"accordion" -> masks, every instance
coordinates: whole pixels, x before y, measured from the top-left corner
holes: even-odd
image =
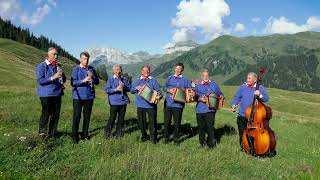
[[[223,97],[225,96],[218,96],[214,94],[210,94],[212,95],[207,96],[206,100],[206,104],[210,110],[211,109],[218,110],[223,108],[225,98]]]
[[[196,101],[196,95],[194,89],[190,88],[183,89],[179,88],[174,88],[174,93],[172,95],[172,99],[176,102],[183,103],[187,103]]]
[[[146,84],[145,84],[138,93],[138,95],[148,102],[152,104],[156,104],[160,101],[159,100],[155,98],[160,94],[158,92],[152,89]]]

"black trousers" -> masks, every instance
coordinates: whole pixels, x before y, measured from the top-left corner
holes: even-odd
[[[61,107],[61,96],[56,96],[52,97],[40,97],[41,104],[42,108],[42,112],[40,117],[39,126],[39,134],[41,134],[43,133],[49,136],[55,136],[55,135],[57,132],[57,130],[59,119]]]
[[[238,114],[237,121],[238,128],[239,134],[239,143],[242,148],[242,137],[244,130],[247,126],[247,120],[246,118],[239,115]]]
[[[116,127],[116,136],[121,137],[124,135],[123,128],[124,130],[124,119],[126,111],[126,109],[127,105],[110,105],[110,116],[106,126],[105,131],[106,138],[108,138],[110,135],[115,123],[116,118],[118,118],[117,124]]]
[[[215,113],[216,112],[210,112],[208,113],[197,113],[196,115],[199,131],[199,139],[200,145],[205,146],[206,144],[211,148],[215,146],[216,144],[216,140],[214,134]],[[207,135],[207,140],[206,137],[206,133]]]
[[[174,141],[175,143],[179,143],[179,131],[181,123],[182,116],[183,110],[183,108],[177,108],[165,106],[164,111],[164,137],[166,142],[169,138],[170,134],[169,134],[171,122],[172,117],[173,117],[174,123]]]
[[[147,123],[146,119],[148,114],[149,124],[149,128],[150,138],[152,142],[156,142],[157,140],[157,109],[155,108],[139,108],[138,106],[137,111],[138,119],[141,132],[142,136],[140,137],[143,139],[147,139],[147,135],[148,136],[146,131],[147,127]]]
[[[79,127],[81,116],[81,112],[83,112],[83,124],[82,131],[83,135],[82,138],[84,139],[88,138],[88,132],[90,120],[91,113],[94,100],[85,100],[73,99],[73,115],[72,132],[72,136],[74,141],[78,141],[79,139]]]

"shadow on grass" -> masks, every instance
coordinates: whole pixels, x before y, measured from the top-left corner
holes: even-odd
[[[189,123],[185,124],[180,125],[179,132],[179,142],[181,143],[188,139],[189,139],[197,135],[198,133],[198,127],[196,126],[191,126],[191,124]],[[157,124],[158,134],[158,140],[162,140],[160,139],[164,138],[164,125],[163,123],[159,123]],[[170,125],[169,131],[169,135],[172,135],[174,130],[174,126],[172,125]],[[170,142],[174,139],[170,138],[169,140]]]
[[[235,135],[236,133],[236,131],[234,127],[227,125],[223,125],[225,126],[215,129],[214,134],[215,132],[215,137],[217,141],[217,143],[220,143],[221,138],[226,135],[228,136],[231,135]]]
[[[135,131],[139,130],[138,124],[138,120],[135,118],[131,118],[126,120],[125,121],[124,133],[127,134],[127,133],[129,134]],[[105,125],[91,129],[90,131],[89,129],[89,136],[88,138],[90,139],[97,135],[102,131],[104,132],[105,127],[107,122],[105,122]],[[63,131],[58,131],[60,132],[56,133],[55,138],[58,139],[62,137],[67,136],[72,137],[72,133],[71,132]],[[83,133],[81,132],[79,132],[80,137],[83,137]],[[115,132],[113,132],[112,134],[114,137],[115,133]],[[114,126],[113,131],[115,128]]]
[[[197,135],[198,133],[198,127],[196,126],[190,126],[192,125],[188,123],[186,124],[182,124],[180,127],[180,137],[179,142],[181,143],[188,139],[189,139]],[[232,135],[236,134],[236,131],[234,127],[227,125],[223,125],[225,126],[215,129],[215,137],[218,143],[219,143],[222,137],[226,135]],[[158,124],[158,129],[162,129],[159,132],[158,140],[162,139],[164,134],[164,131],[162,127],[164,126],[162,122],[161,124]],[[171,125],[169,131],[170,136],[173,132],[174,127]],[[174,139],[170,138],[169,141],[171,141]]]

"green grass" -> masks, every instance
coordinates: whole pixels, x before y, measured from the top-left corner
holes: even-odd
[[[59,126],[59,130],[65,134],[57,140],[42,141],[37,135],[38,124],[41,108],[39,100],[36,94],[35,65],[27,63],[16,54],[8,56],[8,51],[0,46],[0,76],[5,77],[0,82],[0,179],[34,178],[97,179],[224,179],[293,179],[301,178],[305,179],[320,178],[320,131],[319,112],[320,95],[274,89],[268,89],[271,98],[269,104],[273,109],[273,117],[271,121],[271,127],[276,132],[277,140],[277,155],[272,158],[254,158],[244,153],[239,150],[236,120],[236,115],[225,109],[218,112],[216,118],[216,128],[221,137],[220,142],[214,150],[198,149],[198,135],[188,138],[184,134],[181,138],[186,138],[179,147],[172,144],[164,145],[161,140],[159,144],[141,143],[138,140],[140,133],[135,122],[136,116],[136,110],[131,102],[126,115],[126,129],[131,130],[122,139],[104,140],[103,129],[109,116],[109,109],[104,92],[104,83],[98,86],[96,99],[94,105],[90,127],[94,135],[90,141],[82,141],[77,145],[73,145],[68,134],[71,132],[72,110],[71,88],[68,83],[63,101]],[[182,123],[196,127],[194,104],[189,104],[184,111]],[[230,102],[237,87],[221,86],[227,98],[226,108],[230,106]],[[158,121],[161,125],[163,121],[162,103],[158,106]],[[21,137],[27,137],[23,141]]]

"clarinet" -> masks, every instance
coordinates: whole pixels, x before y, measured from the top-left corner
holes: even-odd
[[[63,82],[63,78],[61,77],[58,78],[58,83],[60,83],[62,87],[62,89],[65,89],[65,87]],[[60,64],[58,64],[57,67],[57,71],[61,71],[59,70],[63,71],[63,70]]]
[[[122,88],[121,93],[121,100],[124,101],[125,100],[123,90]],[[123,86],[124,88],[124,83],[123,83],[122,78],[121,78],[119,82],[120,85],[120,83],[123,84]]]
[[[88,83],[89,83],[90,89],[92,93],[94,90],[94,86],[92,78]],[[89,72],[91,72],[89,69],[87,72],[87,76],[89,76]]]

